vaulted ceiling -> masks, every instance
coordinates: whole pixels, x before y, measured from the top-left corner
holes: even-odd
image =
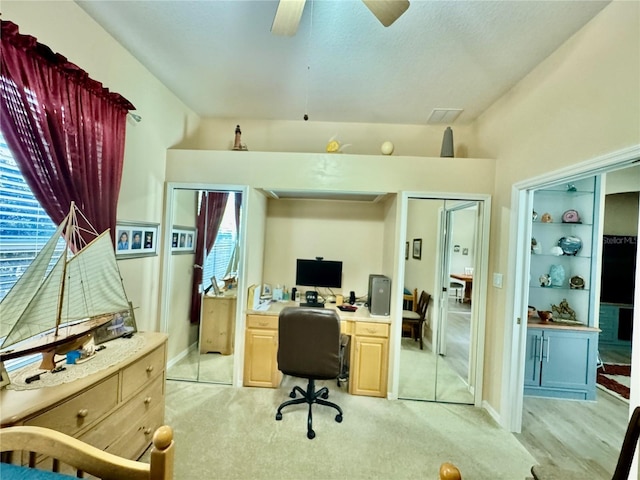
[[[270,0],[250,1],[147,1],[77,0],[78,4],[185,103],[201,116],[232,119],[301,120],[306,113],[311,121],[405,124],[427,124],[434,109],[462,109],[456,123],[467,123],[472,121],[603,9],[610,1],[469,1],[411,0],[409,9],[389,27],[384,27],[360,0],[307,0],[295,36],[277,36],[270,30],[279,2]]]

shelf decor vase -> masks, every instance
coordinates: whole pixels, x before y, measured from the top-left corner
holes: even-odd
[[[565,271],[563,265],[555,264],[550,266],[549,276],[552,287],[561,287],[564,285],[565,275]]]

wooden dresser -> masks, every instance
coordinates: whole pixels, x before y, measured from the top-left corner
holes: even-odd
[[[5,390],[0,391],[1,421],[0,426],[25,425],[46,427],[68,434],[106,451],[131,459],[138,459],[151,443],[154,431],[164,423],[165,395],[165,375],[167,335],[155,332],[138,332],[145,340],[143,346],[117,364],[69,383],[32,390]]]
[[[200,336],[200,353],[218,352],[224,355],[228,355],[233,354],[235,327],[236,305],[237,300],[236,296],[203,296],[203,303]]]

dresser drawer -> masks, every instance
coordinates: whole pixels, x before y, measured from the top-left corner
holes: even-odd
[[[164,381],[163,374],[155,378],[146,388],[135,395],[107,418],[81,437],[81,440],[103,450],[108,450],[111,445],[118,441],[119,435],[114,437],[114,432],[124,432],[131,427],[132,422],[143,417],[158,406],[164,405]]]
[[[279,317],[274,315],[247,315],[247,328],[277,329],[278,327]]]
[[[122,373],[122,400],[125,400],[164,370],[165,364],[165,349],[163,345],[144,357],[137,361],[132,365],[124,369]]]
[[[73,436],[79,431],[95,422],[117,406],[118,400],[118,375],[113,375],[106,380],[81,393],[75,397],[25,422],[24,425],[46,427]]]
[[[355,336],[367,336],[382,337],[387,338],[389,335],[389,325],[384,323],[357,322],[355,322]]]
[[[164,424],[164,405],[157,405],[148,412],[142,417],[130,419],[129,428],[118,435],[116,441],[106,449],[107,452],[127,458],[132,459],[138,459],[151,444],[155,430]]]

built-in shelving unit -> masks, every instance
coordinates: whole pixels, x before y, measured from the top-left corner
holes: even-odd
[[[525,377],[525,394],[529,395],[578,399],[594,399],[598,336],[597,323],[598,302],[592,286],[597,285],[597,263],[600,253],[600,204],[601,200],[600,177],[594,176],[572,183],[539,190],[534,193],[531,231],[532,239],[528,304],[539,311],[552,311],[553,322],[542,322],[537,317],[531,318],[528,327]],[[561,315],[554,307],[561,307],[563,303],[571,310]]]

